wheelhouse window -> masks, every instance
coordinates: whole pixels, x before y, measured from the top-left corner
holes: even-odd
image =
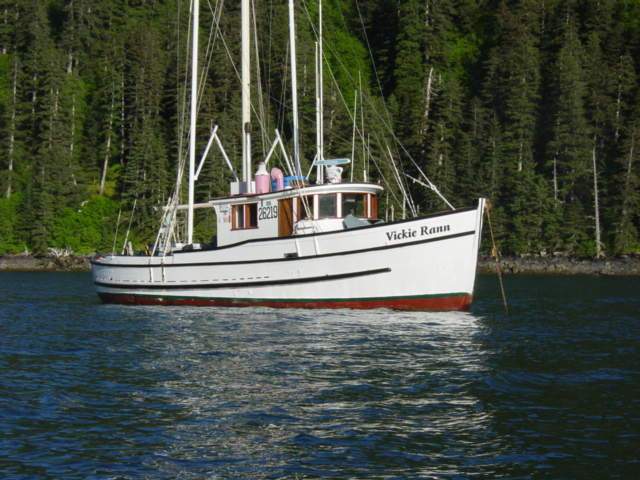
[[[313,218],[314,200],[314,196],[304,196],[296,199],[296,203],[297,219],[302,220],[310,218]]]
[[[318,195],[318,219],[327,218],[337,218],[337,194],[327,194],[325,195]]]
[[[355,194],[347,193],[343,193],[341,205],[342,207],[342,216],[345,217],[351,215],[356,217],[367,218],[367,195],[365,194],[353,193]]]
[[[257,228],[257,203],[251,203],[253,204],[233,205],[232,208],[232,229],[236,230],[241,229],[248,229]]]

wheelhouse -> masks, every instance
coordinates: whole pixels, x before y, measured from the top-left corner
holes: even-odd
[[[378,197],[383,188],[377,185],[362,183],[328,184],[302,187],[261,194],[242,194],[213,200],[197,207],[211,207],[215,209],[217,220],[217,246],[223,246],[257,238],[284,237],[295,235],[332,231],[369,225],[378,221]]]

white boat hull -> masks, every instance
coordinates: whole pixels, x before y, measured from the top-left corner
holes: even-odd
[[[475,281],[478,250],[481,237],[484,203],[482,198],[477,207],[403,221],[319,234],[254,240],[218,249],[176,253],[165,257],[137,257],[117,256],[95,257],[92,262],[92,272],[98,294],[104,302],[131,304],[241,306],[262,306],[296,308],[388,308],[408,310],[467,310],[472,302]]]

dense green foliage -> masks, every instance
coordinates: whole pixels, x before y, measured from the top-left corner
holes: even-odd
[[[410,155],[456,207],[468,205],[481,195],[492,199],[498,237],[507,253],[563,252],[583,256],[640,251],[640,0],[459,0],[325,0],[325,112],[326,150],[333,156],[351,156],[354,95],[362,93],[356,117],[364,117],[354,155],[355,178],[360,179],[366,164],[373,179],[392,179],[387,153],[392,151],[405,171],[418,177]],[[130,221],[139,246],[153,241],[163,206],[174,188],[177,165],[186,152],[184,120],[189,1],[181,0],[0,0],[0,254],[27,250],[41,254],[49,248],[67,248],[79,253],[111,249],[118,224],[118,250]],[[207,73],[199,107],[199,151],[203,150],[214,123],[234,164],[240,165],[240,106],[237,76],[229,58],[239,64],[239,2],[224,2],[218,35],[210,31],[222,1],[202,0],[201,63]],[[267,152],[277,127],[289,142],[291,130],[286,0],[255,0],[258,54],[254,67],[254,121],[253,150],[257,158]],[[311,163],[315,151],[314,40],[317,1],[298,0],[298,50],[303,169]],[[217,152],[208,159],[197,186],[197,201],[226,192],[230,175]],[[409,185],[421,211],[444,208],[436,195],[417,185]],[[211,214],[200,214],[195,232],[205,237],[212,233]],[[401,200],[393,193],[383,200],[383,208],[402,209]],[[395,142],[388,127],[392,127],[404,148]]]

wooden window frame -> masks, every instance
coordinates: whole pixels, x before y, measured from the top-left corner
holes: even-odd
[[[368,218],[374,220],[379,220],[379,199],[378,195],[369,193],[368,196],[369,198],[368,203],[369,209],[368,214]]]
[[[257,203],[249,203],[245,204],[237,204],[231,206],[231,212],[232,226],[231,230],[235,231],[242,230],[249,230],[258,228],[257,211]],[[252,214],[251,209],[255,210],[254,211],[255,217],[255,224],[249,224]],[[238,221],[240,212],[242,215],[242,226],[240,226]]]

